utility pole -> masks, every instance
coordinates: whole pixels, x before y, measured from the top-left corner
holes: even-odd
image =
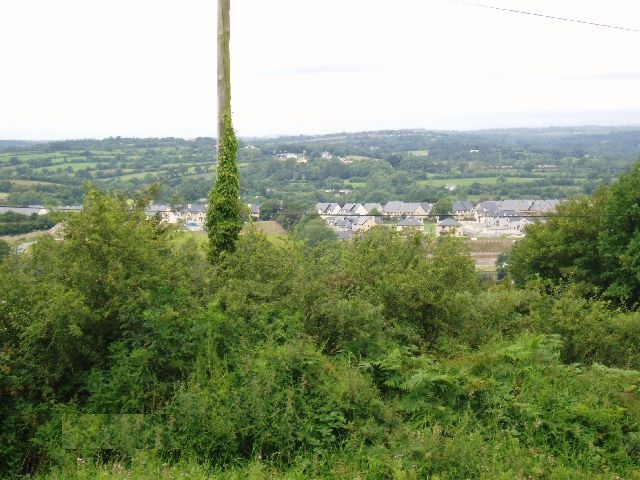
[[[222,120],[225,114],[231,114],[231,91],[230,68],[230,52],[229,48],[230,34],[230,0],[218,0],[217,35],[217,85],[218,107],[217,117],[218,123],[217,133],[219,146],[222,142],[225,132]]]
[[[214,262],[223,252],[233,252],[242,226],[239,177],[237,158],[239,146],[233,127],[231,113],[230,52],[229,48],[230,30],[230,0],[218,0],[217,45],[217,88],[218,100],[217,123],[217,158],[216,181],[209,194],[206,225],[209,242],[209,259]]]

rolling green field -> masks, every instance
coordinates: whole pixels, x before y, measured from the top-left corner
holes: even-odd
[[[409,151],[408,154],[412,156],[428,156],[429,152],[429,150],[415,150],[413,151]]]
[[[556,135],[544,130],[493,132],[444,132],[412,131],[344,133],[331,135],[241,139],[238,160],[244,201],[258,204],[270,200],[310,205],[320,201],[356,202],[361,201],[386,202],[392,200],[436,202],[440,200],[527,198],[564,198],[594,191],[598,185],[609,183],[639,155],[640,132],[618,129],[590,131],[587,127],[576,137],[574,129],[554,129]],[[0,191],[11,205],[40,204],[76,204],[82,202],[83,184],[93,182],[109,190],[140,191],[155,182],[162,184],[158,200],[164,202],[176,196],[191,202],[207,196],[217,169],[215,140],[210,138],[187,140],[176,138],[107,138],[100,140],[74,140],[58,142],[35,142],[13,147],[8,143],[0,152]],[[303,155],[308,162],[282,161],[282,155]],[[448,184],[456,185],[455,191],[444,187]]]
[[[452,184],[458,186],[469,186],[473,184],[488,185],[506,182],[517,183],[528,183],[541,180],[541,177],[495,177],[467,178],[430,179],[417,181],[417,183],[421,185],[430,185],[440,187],[442,187],[448,184]]]
[[[59,186],[58,183],[42,181],[27,180],[13,179],[8,179],[7,181],[14,185],[26,187],[45,186]]]

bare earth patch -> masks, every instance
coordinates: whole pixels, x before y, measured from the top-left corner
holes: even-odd
[[[514,239],[480,239],[476,240],[469,240],[470,254],[476,264],[476,268],[485,269],[489,267],[495,268],[495,264],[498,257],[501,253],[509,252],[514,243]]]

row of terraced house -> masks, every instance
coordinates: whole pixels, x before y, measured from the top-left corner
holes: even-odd
[[[522,234],[525,226],[537,220],[544,220],[544,216],[555,211],[559,201],[555,199],[535,200],[531,199],[515,200],[484,201],[474,204],[468,201],[457,201],[453,203],[451,214],[440,217],[432,213],[433,205],[427,202],[413,202],[391,201],[385,204],[375,203],[347,203],[342,206],[337,203],[316,203],[315,210],[339,236],[346,238],[353,233],[366,230],[382,223],[393,224],[398,230],[411,229],[424,231],[425,223],[436,223],[436,234],[473,235],[485,229],[489,229],[508,234]]]

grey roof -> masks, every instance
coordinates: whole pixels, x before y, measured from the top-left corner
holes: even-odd
[[[325,214],[331,213],[332,210],[337,209],[335,208],[340,209],[340,206],[336,203],[332,203],[320,202],[315,205],[316,209],[320,215]]]
[[[422,227],[424,226],[423,222],[418,219],[414,217],[408,217],[398,222],[398,226],[418,226]]]
[[[370,219],[371,219],[375,218],[371,216],[355,215],[347,217],[347,221],[348,220],[354,225],[361,225],[365,223]]]
[[[400,201],[388,201],[384,206],[384,212],[397,212],[402,211],[403,205],[404,207],[404,202]]]
[[[170,205],[166,204],[152,204],[147,207],[146,211],[149,213],[155,213],[164,212],[172,209],[171,208]]]
[[[452,208],[453,212],[468,211],[470,211],[474,209],[474,207],[472,203],[468,201],[464,200],[465,201],[457,201],[453,203]]]
[[[538,200],[524,199],[508,199],[500,201],[486,201],[480,202],[475,206],[475,211],[484,213],[488,216],[505,216],[511,214],[508,212],[549,212],[554,211],[560,201],[553,199]],[[454,211],[456,211],[457,201],[454,205]]]
[[[349,220],[345,219],[339,219],[332,222],[333,225],[337,227],[350,229],[352,225],[352,224]]]
[[[203,204],[189,204],[181,211],[189,213],[195,213],[206,212],[207,208],[207,205]]]
[[[497,208],[487,209],[483,211],[485,217],[501,217],[505,215],[503,213],[499,208],[495,207]]]
[[[251,214],[257,215],[260,214],[260,205],[256,204],[251,204],[251,202],[248,206],[250,210]]]
[[[383,209],[382,205],[379,203],[364,203],[363,206],[366,209],[368,213],[375,209],[376,210],[381,213]]]
[[[0,214],[9,213],[13,213],[28,216],[34,214],[42,214],[44,209],[45,211],[47,210],[42,207],[0,207]]]
[[[496,218],[498,217],[503,218],[507,218],[507,217],[511,218],[519,216],[514,210],[507,210],[498,209],[491,211],[487,211],[485,214],[486,217],[491,217]]]
[[[516,200],[510,199],[512,200],[503,200],[500,204],[500,209],[504,211],[528,211],[532,204],[533,204],[533,200]]]
[[[462,224],[455,219],[448,217],[436,223],[437,226],[458,226]]]
[[[404,215],[412,214],[419,208],[423,208],[421,203],[413,202],[393,201],[389,201],[384,207],[384,213],[389,213],[406,214]]]
[[[476,205],[475,210],[479,212],[482,211],[488,211],[497,210],[500,202],[498,201],[484,201],[480,202]]]
[[[546,199],[544,200],[534,200],[530,208],[530,211],[535,212],[547,212],[554,211],[560,202],[556,199]]]
[[[401,211],[404,213],[411,213],[415,212],[418,208],[422,208],[420,203],[412,202],[407,202],[409,203],[404,203],[403,208],[404,206],[404,210]]]
[[[351,214],[355,213],[359,210],[364,209],[363,205],[359,203],[346,203],[342,209],[345,214]]]

